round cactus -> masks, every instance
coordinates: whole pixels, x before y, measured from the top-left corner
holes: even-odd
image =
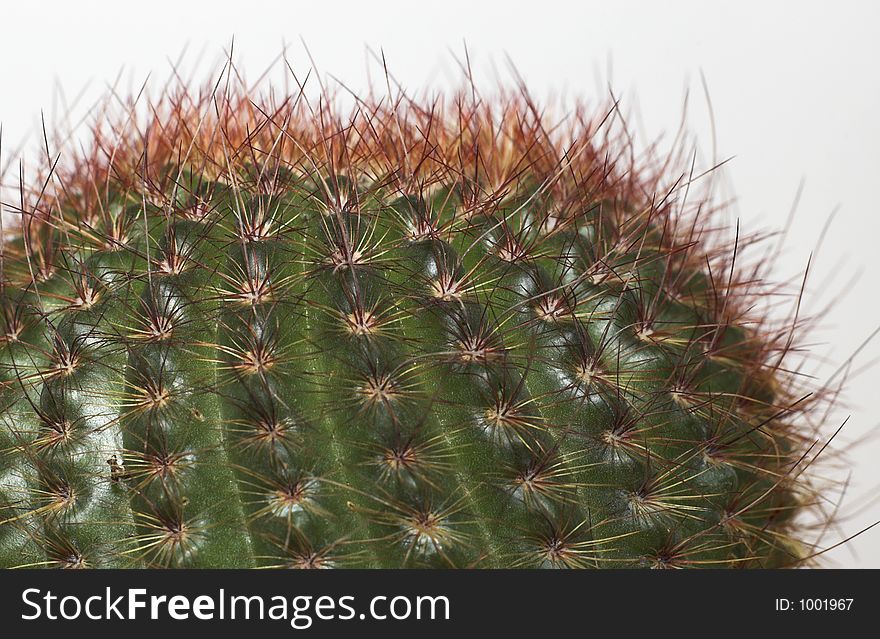
[[[22,188],[20,229],[5,228],[0,281],[0,566],[108,567],[773,567],[799,565],[810,555],[795,526],[811,494],[801,464],[809,432],[793,378],[779,366],[791,335],[767,331],[749,312],[762,283],[736,266],[736,243],[723,247],[710,235],[717,220],[706,201],[687,202],[693,174],[676,181],[669,168],[633,162],[624,142],[607,133],[608,113],[548,121],[525,96],[508,95],[486,104],[467,96],[431,103],[363,101],[351,116],[297,99],[258,102],[252,95],[165,94],[142,127],[102,122],[88,151],[67,154],[33,190]]]

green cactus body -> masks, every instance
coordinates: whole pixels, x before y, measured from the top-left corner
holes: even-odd
[[[671,213],[603,163],[602,150],[583,140],[577,160],[555,159],[536,129],[508,131],[529,112],[521,106],[501,118],[507,129],[495,137],[434,123],[443,134],[387,118],[362,156],[350,152],[366,142],[315,142],[317,119],[295,126],[264,118],[264,138],[224,130],[238,115],[217,116],[224,145],[174,125],[148,141],[151,164],[138,160],[134,139],[115,167],[93,160],[76,165],[71,182],[47,216],[23,216],[22,235],[4,246],[2,302],[5,338],[0,346],[0,566],[146,567],[588,567],[783,566],[798,563],[802,553],[791,537],[791,521],[801,507],[800,488],[783,480],[800,453],[782,408],[787,395],[767,362],[766,337],[735,318],[741,304],[722,274],[710,272],[697,246],[673,230]],[[175,113],[169,123],[194,122],[194,115]],[[169,149],[197,148],[185,161]],[[493,117],[472,114],[486,128]],[[415,168],[415,154],[432,166]]]

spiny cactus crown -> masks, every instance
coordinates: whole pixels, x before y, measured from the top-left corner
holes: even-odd
[[[526,96],[510,94],[485,102],[468,94],[432,102],[364,100],[352,114],[296,97],[278,102],[234,91],[163,94],[146,122],[101,123],[88,150],[67,156],[36,190],[24,190],[18,236],[2,246],[0,373],[0,564],[7,566],[576,567],[786,566],[805,557],[791,526],[810,493],[798,470],[805,441],[805,409],[780,365],[788,334],[768,332],[747,313],[761,279],[736,267],[736,246],[712,243],[710,202],[687,199],[694,175],[667,184],[668,166],[633,160],[625,135],[608,133],[615,111],[549,121]]]

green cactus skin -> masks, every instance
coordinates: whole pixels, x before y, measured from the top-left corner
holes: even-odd
[[[649,175],[608,159],[611,142],[599,142],[591,123],[574,132],[569,149],[542,129],[529,104],[513,98],[496,112],[459,104],[445,116],[419,107],[376,108],[344,122],[290,105],[263,109],[240,97],[221,108],[180,100],[142,136],[119,133],[110,152],[101,137],[22,217],[21,233],[3,247],[0,365],[0,565],[72,567],[771,567],[796,565],[804,558],[792,521],[804,507],[805,484],[786,480],[802,451],[786,378],[770,360],[774,339],[746,321],[742,278],[723,254],[707,254],[693,225],[680,233],[679,191],[658,195]]]

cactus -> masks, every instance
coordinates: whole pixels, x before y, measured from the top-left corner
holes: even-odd
[[[2,245],[0,382],[0,565],[68,567],[778,567],[803,565],[811,553],[797,525],[812,495],[802,464],[811,431],[795,378],[780,365],[793,336],[770,330],[750,313],[764,283],[735,263],[741,237],[726,245],[716,242],[718,219],[707,200],[687,201],[694,175],[671,181],[668,166],[632,160],[624,139],[606,132],[611,112],[548,120],[526,96],[510,93],[484,103],[468,94],[434,102],[363,100],[354,114],[293,98],[280,102],[234,92],[165,93],[145,120],[102,121],[86,151],[69,150],[32,190],[22,186],[20,224]]]

